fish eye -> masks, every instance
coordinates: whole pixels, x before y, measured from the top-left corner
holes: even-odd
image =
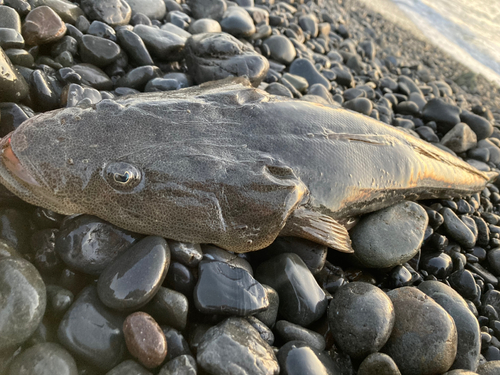
[[[132,189],[138,185],[142,179],[142,175],[140,170],[136,167],[128,163],[124,162],[114,162],[109,164],[105,166],[104,174],[107,182],[114,188],[118,190],[128,190]]]

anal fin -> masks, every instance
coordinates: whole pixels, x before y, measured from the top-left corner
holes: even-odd
[[[303,238],[325,245],[341,252],[350,253],[354,252],[351,245],[351,240],[348,232],[346,228],[335,220],[330,217],[303,207],[299,207],[289,217],[285,226],[280,233],[280,236],[291,236]]]

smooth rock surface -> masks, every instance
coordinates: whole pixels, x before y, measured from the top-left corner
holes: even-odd
[[[473,148],[477,145],[477,136],[467,124],[461,122],[456,125],[449,131],[445,134],[440,143],[457,153],[465,152]]]
[[[195,360],[192,356],[188,355],[182,355],[173,359],[165,364],[161,369],[158,375],[197,375],[197,365]]]
[[[338,367],[328,355],[312,347],[301,341],[290,341],[281,347],[277,355],[280,368],[280,374],[285,375],[319,374],[330,375],[340,375],[342,373]]]
[[[147,370],[137,362],[133,360],[126,360],[121,363],[105,374],[108,375],[152,375],[152,373]]]
[[[373,353],[367,356],[361,363],[358,369],[358,375],[402,375],[398,368],[396,364],[392,358],[386,354],[378,352],[379,353]]]
[[[81,5],[82,9],[90,20],[98,20],[113,26],[125,25],[129,22],[132,14],[131,8],[125,0],[108,0],[104,1],[98,0],[82,0]]]
[[[1,47],[0,48],[0,102],[19,102],[27,96],[29,92],[29,88],[23,76],[19,74],[17,69],[12,64],[10,60]]]
[[[159,20],[163,18],[166,13],[166,8],[164,0],[125,0],[128,4],[132,10],[132,14],[141,13],[145,15],[152,20]]]
[[[49,6],[41,6],[32,10],[27,16],[24,21],[22,29],[22,33],[26,43],[29,45],[37,45],[50,43],[62,38],[66,32],[66,26],[58,14],[53,11]]]
[[[184,330],[187,324],[189,304],[188,299],[185,295],[177,291],[163,287],[160,287],[151,301],[147,305],[143,307],[143,310],[152,316],[160,325],[164,324],[179,330]]]

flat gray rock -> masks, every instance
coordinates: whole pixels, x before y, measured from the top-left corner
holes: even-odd
[[[402,264],[413,258],[420,248],[424,237],[424,233],[428,223],[428,217],[426,212],[419,204],[406,201],[364,216],[350,232],[353,247],[356,257],[364,266],[372,268],[387,268]]]
[[[164,0],[125,0],[128,4],[132,10],[132,14],[141,13],[153,20],[160,20],[164,17],[166,13],[166,8]]]

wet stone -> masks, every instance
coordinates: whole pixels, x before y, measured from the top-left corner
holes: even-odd
[[[188,355],[182,355],[173,359],[165,364],[161,369],[158,375],[197,375],[197,369],[196,360],[192,356]]]
[[[78,375],[78,371],[75,360],[67,350],[57,343],[48,342],[37,344],[27,349],[14,359],[9,370],[9,375],[51,375],[55,374],[62,375]]]
[[[272,329],[274,325],[278,314],[279,304],[279,298],[278,294],[274,289],[267,285],[263,285],[269,302],[269,307],[262,312],[255,314],[255,317]]]
[[[144,65],[131,70],[124,76],[117,81],[116,84],[117,87],[125,87],[132,88],[138,90],[143,90],[147,83],[152,79],[157,78],[161,76],[161,70],[157,66],[151,65]]]
[[[162,28],[165,26],[174,26],[184,31],[188,28],[191,21],[191,18],[185,13],[181,11],[170,11],[167,15],[166,20],[166,24],[162,26]],[[190,37],[189,33],[186,37]]]
[[[218,21],[221,20],[227,8],[227,3],[223,0],[188,0],[187,2],[195,19],[206,18],[214,19]]]
[[[14,29],[4,28],[0,28],[0,45],[4,50],[12,48],[24,48],[24,40],[21,34]]]
[[[125,0],[108,0],[104,1],[98,0],[81,0],[81,7],[89,19],[94,20],[98,20],[110,25],[111,26],[126,25],[130,20],[132,12],[130,7]]]
[[[445,284],[435,281],[425,281],[418,286],[418,289],[424,292],[447,311],[453,319],[457,330],[458,342],[456,359],[450,369],[465,369],[473,371],[478,367],[481,348],[481,339],[480,328],[477,320],[468,307],[464,299],[455,291],[450,287]]]
[[[492,271],[497,277],[500,276],[500,248],[495,248],[488,251],[487,255],[488,263]]]
[[[24,254],[29,253],[32,251],[30,244],[30,239],[32,232],[29,220],[25,212],[15,208],[0,208],[0,239],[6,240],[14,249]]]
[[[37,45],[50,43],[62,38],[66,32],[66,25],[58,15],[48,6],[41,6],[34,9],[26,16],[22,29],[22,33],[25,40],[28,45]]]
[[[352,282],[339,288],[331,300],[328,311],[328,322],[336,345],[345,353],[354,358],[363,358],[372,353],[379,351],[388,340],[394,324],[395,314],[391,301],[383,291],[371,284],[360,282]]]
[[[264,78],[269,68],[269,63],[267,59],[254,51],[253,48],[247,46],[234,37],[226,33],[205,33],[191,36],[186,43],[186,62],[188,69],[194,80],[198,84],[205,82],[233,76],[247,76],[251,83],[256,87]]]
[[[322,352],[325,348],[326,344],[324,337],[320,334],[284,320],[277,321],[274,329],[277,333],[284,342],[295,341],[293,340],[306,342],[310,346]]]
[[[165,336],[167,344],[167,355],[165,359],[167,362],[181,355],[192,355],[190,348],[188,343],[184,337],[181,332],[173,328],[166,326],[162,326],[162,331]]]
[[[164,17],[166,13],[166,8],[164,0],[124,0],[128,3],[132,10],[132,14],[142,13],[152,20],[160,20]]]
[[[84,101],[90,104],[95,104],[101,101],[102,99],[101,93],[99,91],[89,87],[83,87],[79,85],[73,83],[65,87],[62,94],[61,103],[62,106],[71,107],[81,105]]]
[[[193,293],[197,280],[193,274],[193,270],[186,266],[181,263],[173,261],[170,265],[169,270],[166,277],[163,285],[169,288],[179,292],[186,296],[191,297]]]
[[[99,37],[91,35],[84,35],[79,45],[80,56],[81,56],[83,62],[90,63],[99,67],[104,67],[110,64],[117,59],[120,53],[120,47],[112,41]]]
[[[203,18],[195,21],[191,23],[188,30],[191,34],[214,33],[218,33],[222,31],[220,24],[215,20],[207,18]]]
[[[270,345],[274,345],[274,340],[275,338],[273,333],[269,327],[268,327],[262,322],[257,318],[254,316],[250,316],[246,317],[247,320],[252,326],[254,328],[258,331],[261,337],[264,341]]]
[[[170,251],[166,242],[163,238],[155,236],[149,236],[139,241],[122,253],[101,273],[97,283],[97,289],[99,297],[104,304],[109,307],[114,309],[127,311],[140,308],[152,299],[160,287],[166,275],[170,262]]]
[[[217,325],[209,329],[203,336],[197,350],[197,363],[204,370],[209,373],[224,375],[230,375],[236,372],[250,374],[273,374],[277,375],[279,372],[279,366],[272,348],[260,337],[259,333],[249,322],[242,318],[230,317]]]
[[[360,365],[358,369],[358,375],[370,375],[374,374],[393,375],[401,375],[401,374],[396,364],[392,358],[386,354],[382,353],[373,353],[366,357]]]
[[[222,31],[226,32],[236,37],[248,37],[255,33],[256,29],[254,23],[252,19],[246,10],[240,7],[230,7],[225,13],[220,23]]]
[[[327,301],[326,296],[301,258],[297,255],[293,253],[286,253],[274,257],[267,261],[260,264],[256,271],[256,279],[263,284],[271,286],[279,294],[279,312],[286,320],[299,325],[306,326],[320,318],[324,313],[327,307]]]
[[[458,123],[448,132],[444,136],[440,143],[457,153],[461,153],[473,148],[477,145],[477,139],[476,135],[467,124],[463,123]]]
[[[344,108],[349,109],[353,111],[361,113],[365,115],[370,115],[373,109],[373,104],[369,99],[363,98],[355,98],[344,103]]]
[[[108,371],[114,367],[124,359],[126,351],[122,328],[124,317],[121,315],[109,309],[101,303],[98,297],[96,288],[93,286],[87,286],[77,297],[75,301],[66,313],[60,323],[58,330],[58,338],[60,343],[73,354],[77,357],[89,363],[103,371]]]
[[[390,338],[382,350],[394,360],[402,374],[438,374],[447,371],[454,362],[457,351],[457,331],[453,319],[442,307],[416,288],[412,287],[405,287],[392,290],[387,293],[393,304],[395,311],[395,323]]]
[[[365,216],[360,221],[350,232],[356,257],[365,267],[386,268],[402,264],[413,258],[420,248],[424,238],[424,233],[428,223],[428,216],[426,212],[419,204],[412,202],[403,202]]]
[[[47,297],[46,314],[52,318],[58,319],[62,318],[62,317],[74,301],[74,296],[72,292],[57,285],[46,285]]]
[[[137,312],[128,316],[123,323],[123,332],[128,350],[133,357],[137,358],[138,361],[147,368],[154,368],[160,365],[165,359],[167,352],[167,343],[164,335],[161,329],[155,320],[149,315],[143,312]]]
[[[169,31],[155,28],[150,26],[142,25],[136,25],[133,30],[143,41],[149,52],[163,61],[177,61],[183,52],[186,41],[185,38]]]
[[[426,271],[431,275],[433,275],[439,279],[444,279],[450,275],[453,269],[453,264],[452,260],[450,256],[444,253],[436,252],[431,253],[427,253],[423,254],[420,263],[420,268]]]
[[[143,309],[143,310],[149,314],[161,325],[167,325],[180,330],[185,330],[187,322],[189,305],[187,297],[181,293],[164,287],[160,287],[153,298]]]
[[[9,258],[0,258],[0,294],[2,302],[0,305],[0,352],[6,349],[19,345],[28,339],[40,323],[45,312],[46,304],[46,290],[45,285],[40,275],[34,266],[27,261],[21,258],[7,257]]]
[[[475,280],[473,275],[469,270],[461,269],[454,272],[450,275],[448,279],[450,286],[464,298],[470,300],[475,300],[478,296],[478,292]]]
[[[92,87],[98,90],[113,90],[113,83],[109,77],[100,69],[90,64],[82,63],[80,64],[76,64],[71,67],[77,74],[81,76],[82,83]]]
[[[14,67],[2,48],[0,46],[0,102],[19,102],[27,96],[29,92],[29,87],[22,75],[19,74],[16,68]]]
[[[493,127],[490,121],[489,121],[483,117],[465,110],[460,113],[460,119],[469,126],[472,130],[477,136],[477,140],[481,140],[487,138],[491,136],[493,132]]]
[[[117,33],[118,41],[119,39],[120,44],[129,55],[139,66],[148,65],[153,65],[153,61],[143,41],[137,34],[132,31],[124,29],[120,29]]]
[[[459,107],[447,103],[440,99],[430,99],[424,107],[422,111],[423,118],[425,122],[431,121],[435,121],[438,126],[438,130],[443,133],[445,133],[452,129],[452,128],[461,121],[459,115],[460,111]]]
[[[283,79],[290,83],[295,89],[301,93],[305,93],[308,89],[309,85],[308,81],[303,77],[295,74],[285,73],[283,75]]]
[[[204,261],[199,264],[199,274],[194,293],[194,300],[196,308],[200,311],[207,314],[228,314],[238,316],[248,316],[266,309],[270,305],[267,299],[267,295],[261,284],[256,281],[248,272],[241,268],[231,266],[226,263],[217,261]]]
[[[289,69],[289,73],[300,76],[306,79],[309,85],[312,85],[318,83],[324,85],[329,91],[331,88],[331,84],[316,68],[311,61],[304,58],[299,58],[294,60]]]
[[[244,258],[213,245],[202,244],[201,248],[203,252],[203,256],[205,260],[213,260],[222,262],[226,263],[231,266],[241,268],[247,271],[251,275],[253,276],[253,270],[249,262]]]
[[[14,30],[20,33],[21,31],[21,19],[18,13],[12,8],[8,6],[0,5],[0,28],[6,28]]]
[[[466,226],[450,208],[445,207],[439,211],[443,215],[444,221],[443,225],[449,235],[453,239],[461,245],[467,248],[471,248],[475,245],[476,239],[474,235],[470,229]]]
[[[70,219],[64,221],[58,234],[57,233],[55,248],[57,252],[66,265],[76,271],[82,272],[91,275],[98,275],[122,253],[136,241],[137,237],[131,233],[121,229],[93,216],[83,215]]]
[[[327,354],[312,347],[301,341],[290,341],[282,346],[279,350],[277,356],[280,368],[280,374],[287,375],[293,375],[310,374],[313,368],[316,374],[340,375],[341,373],[339,368],[335,363]]]
[[[152,373],[147,370],[137,362],[133,360],[126,360],[121,363],[105,374],[108,375],[152,375]]]

